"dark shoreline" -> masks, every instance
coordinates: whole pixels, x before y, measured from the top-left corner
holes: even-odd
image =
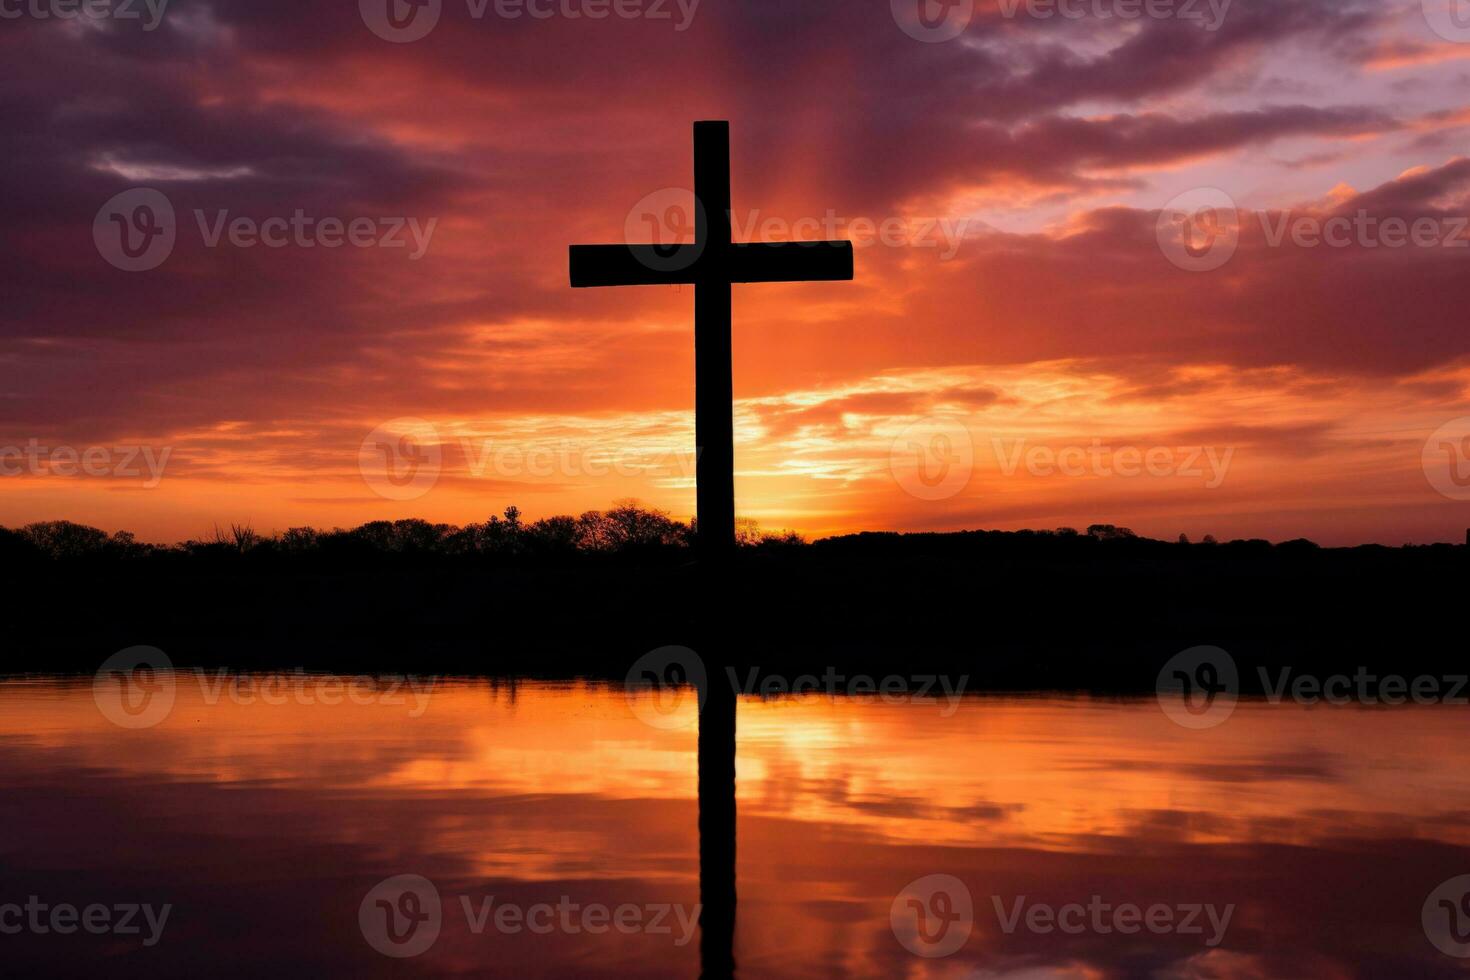
[[[1214,545],[991,532],[935,535],[870,534],[740,552],[714,617],[698,615],[703,581],[686,548],[541,559],[401,553],[357,554],[349,562],[315,556],[220,554],[6,561],[0,574],[9,608],[1,673],[90,671],[123,647],[158,646],[179,666],[321,671],[620,679],[639,656],[661,645],[720,646],[737,669],[755,665],[787,677],[834,668],[843,673],[969,675],[969,690],[1152,692],[1161,666],[1182,650],[1205,644],[1229,651],[1250,694],[1260,669],[1351,675],[1360,668],[1379,674],[1452,676],[1470,669],[1460,626],[1470,551],[1461,546],[1331,549],[1250,541]]]

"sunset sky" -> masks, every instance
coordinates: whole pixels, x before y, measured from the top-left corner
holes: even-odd
[[[894,0],[621,0],[644,15],[589,17],[598,0],[534,0],[551,16],[511,18],[467,0],[426,0],[439,19],[418,40],[385,40],[384,0],[174,0],[151,19],[39,16],[48,0],[6,0],[0,30],[1,244],[0,525],[63,518],[164,542],[209,534],[215,524],[350,526],[385,517],[478,522],[514,503],[530,518],[602,507],[631,496],[687,519],[694,506],[692,287],[570,290],[567,244],[629,241],[674,240],[692,177],[690,122],[728,118],[737,239],[853,238],[854,282],[736,286],[733,301],[739,513],[814,536],[856,530],[1125,524],[1152,536],[1310,538],[1327,543],[1463,540],[1470,494],[1436,491],[1423,461],[1470,431],[1470,336],[1470,150],[1470,21],[1440,0],[1217,0],[1184,17],[1118,16],[1128,0],[1049,17],[1024,0],[914,9]],[[116,232],[159,195],[176,214],[173,246],[154,268],[128,271]],[[260,244],[227,223],[282,229],[297,214],[363,227],[363,243],[329,247],[326,227]],[[406,436],[429,477],[403,486],[372,472],[375,454]],[[1354,225],[1333,243],[1310,231],[1334,216]],[[937,15],[964,29],[947,41],[925,33]],[[1394,245],[1388,219],[1429,231]]]

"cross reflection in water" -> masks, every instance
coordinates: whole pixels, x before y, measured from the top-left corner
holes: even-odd
[[[735,791],[736,701],[733,686],[720,682],[722,671],[719,664],[713,664],[702,685],[698,738],[698,768],[702,977],[711,978],[733,977],[734,970],[733,944],[736,908],[736,804]]]

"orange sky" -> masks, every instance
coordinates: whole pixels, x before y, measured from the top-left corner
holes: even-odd
[[[464,524],[516,504],[528,517],[577,512],[632,496],[686,518],[693,508],[691,289],[569,290],[566,245],[650,239],[645,214],[678,219],[691,181],[690,120],[730,119],[735,229],[740,239],[854,238],[855,282],[736,287],[737,504],[742,515],[814,535],[853,530],[1125,524],[1150,535],[1309,537],[1328,543],[1461,540],[1470,493],[1436,491],[1422,462],[1431,433],[1470,414],[1467,263],[1466,39],[1438,33],[1420,5],[1330,0],[1230,5],[1216,29],[1176,20],[1034,19],[982,2],[954,40],[916,41],[885,4],[698,4],[685,27],[650,19],[477,19],[451,1],[422,40],[389,44],[350,5],[178,1],[156,30],[21,20],[3,36],[1,122],[16,135],[0,201],[7,228],[0,446],[0,524],[64,518],[167,542],[243,521],[262,531],[413,516]],[[159,192],[176,215],[175,242],[156,268],[126,272],[105,240],[110,212],[128,216],[138,188]],[[376,237],[401,218],[408,247],[324,247],[325,237],[268,246],[210,230],[295,215],[371,222]],[[1176,220],[1223,193],[1230,214],[1219,265],[1181,253]],[[1390,219],[1435,229],[1434,243],[1386,245],[1377,228]],[[407,449],[421,466],[406,488],[385,479],[383,450]],[[1312,241],[1298,230],[1361,217],[1341,246]]]

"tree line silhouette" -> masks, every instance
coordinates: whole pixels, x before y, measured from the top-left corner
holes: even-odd
[[[175,561],[248,559],[253,562],[350,562],[377,558],[554,562],[619,558],[691,559],[696,526],[630,499],[617,501],[610,509],[526,521],[514,504],[483,522],[457,525],[414,518],[372,521],[350,529],[294,527],[282,532],[260,533],[247,523],[215,528],[211,536],[166,545],[141,542],[129,531],[110,532],[65,520],[31,523],[15,529],[0,527],[0,560],[10,563],[30,561],[129,560]],[[808,541],[795,531],[765,532],[751,519],[737,521],[737,540],[746,554],[798,550],[870,556],[912,553],[1065,559],[1097,557],[1234,559],[1299,557],[1320,553],[1371,553],[1435,551],[1457,548],[1447,544],[1409,545],[1397,549],[1376,545],[1325,549],[1305,538],[1274,543],[1260,538],[1218,542],[1211,534],[1194,543],[1183,533],[1173,542],[1143,537],[1126,527],[1100,523],[1080,530],[1068,526],[1050,530],[910,532],[868,531]]]
[[[36,522],[16,529],[0,528],[0,557],[7,561],[100,559],[161,560],[228,558],[353,560],[374,556],[416,556],[430,558],[574,559],[580,556],[634,556],[677,555],[693,547],[695,527],[631,500],[622,500],[606,511],[590,510],[576,516],[558,515],[526,522],[514,504],[483,522],[460,526],[414,518],[372,521],[351,529],[299,527],[264,535],[245,523],[216,528],[209,538],[162,545],[141,542],[127,530],[113,533],[69,521]],[[737,539],[743,547],[765,549],[805,544],[796,532],[764,533],[753,520],[738,521]]]
[[[1452,665],[1459,647],[1456,616],[1470,564],[1470,548],[1456,544],[1332,547],[1297,541],[1152,539],[1113,524],[1024,531],[866,532],[805,541],[793,533],[768,534],[746,521],[718,625],[728,647],[755,664],[791,671],[834,664],[883,674],[898,665],[970,675],[978,686],[1148,690],[1166,659],[1199,643],[1226,648],[1246,672],[1258,665],[1338,669],[1344,664],[1424,670]],[[704,595],[690,525],[631,500],[605,510],[527,520],[514,506],[487,520],[460,526],[419,520],[373,521],[351,529],[294,528],[273,534],[236,524],[195,540],[165,546],[63,520],[0,530],[0,586],[19,610],[7,636],[11,669],[94,669],[100,654],[143,643],[163,648],[178,662],[263,667],[511,672],[621,676],[640,654],[701,633]]]

